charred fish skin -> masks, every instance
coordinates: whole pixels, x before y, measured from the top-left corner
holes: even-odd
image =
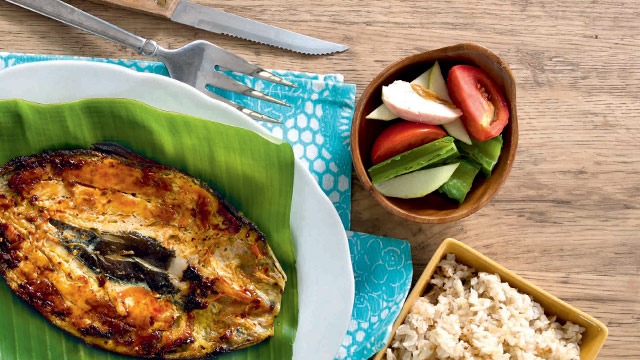
[[[262,233],[252,222],[241,215],[205,183],[183,172],[143,157],[117,145],[98,145],[90,150],[58,150],[14,159],[0,169],[0,274],[15,294],[26,301],[57,326],[95,346],[123,354],[148,358],[200,358],[216,353],[232,351],[258,343],[273,335],[274,318],[279,313],[286,277]]]
[[[52,219],[49,221],[58,231],[55,235],[70,253],[74,255],[86,266],[98,275],[102,275],[126,283],[143,283],[151,290],[161,295],[174,294],[180,292],[172,282],[168,271],[171,264],[176,257],[175,251],[165,248],[156,240],[137,233],[124,232],[116,234],[108,233],[99,233],[91,230],[81,229],[57,220]]]

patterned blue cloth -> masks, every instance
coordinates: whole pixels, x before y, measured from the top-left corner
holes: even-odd
[[[409,242],[378,236],[352,232],[348,231],[350,248],[355,280],[355,298],[350,325],[342,345],[335,359],[368,359],[386,345],[392,326],[400,311],[410,288],[413,271]]]
[[[294,89],[236,74],[229,75],[249,86],[289,103],[292,107],[286,107],[215,89],[214,91],[234,101],[254,110],[281,120],[283,124],[261,123],[271,134],[287,141],[292,145],[295,155],[304,163],[336,208],[346,229],[350,228],[351,177],[350,132],[356,93],[355,85],[346,83],[340,74],[317,74],[274,70],[276,74],[294,83],[299,87]],[[349,244],[355,279],[356,295],[350,326],[336,359],[367,359],[384,346],[390,334],[391,326],[399,313],[410,288],[412,277],[412,265],[409,242],[348,231]],[[58,60],[81,60],[117,64],[137,71],[168,75],[166,67],[161,63],[145,61],[114,59],[86,58],[79,57],[7,53],[0,52],[0,70],[27,62]]]

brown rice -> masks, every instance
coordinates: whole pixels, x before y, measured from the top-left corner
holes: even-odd
[[[390,347],[386,353],[388,360],[433,359],[494,359],[499,360],[528,359],[579,359],[579,345],[584,328],[570,322],[560,325],[554,316],[545,316],[543,308],[528,295],[519,292],[501,280],[497,274],[478,272],[473,268],[457,263],[453,254],[447,254],[446,258],[441,261],[430,283],[431,289],[425,296],[418,298],[404,322],[397,330]]]

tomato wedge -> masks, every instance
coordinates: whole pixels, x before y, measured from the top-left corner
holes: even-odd
[[[428,124],[405,121],[401,121],[384,129],[374,142],[371,153],[371,159],[373,166],[399,154],[417,147],[447,136],[446,132],[438,126]]]
[[[447,85],[450,96],[456,106],[462,110],[463,114],[461,118],[471,137],[478,141],[484,141],[499,135],[507,124],[509,119],[509,110],[505,98],[493,80],[483,71],[477,67],[466,65],[456,65],[448,72]]]

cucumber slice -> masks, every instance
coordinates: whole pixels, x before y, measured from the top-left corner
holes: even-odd
[[[390,197],[404,198],[405,199],[422,197],[434,191],[443,185],[448,180],[458,167],[458,163],[417,171],[392,178],[392,179],[374,185],[377,190],[384,195]]]
[[[452,137],[444,137],[400,154],[376,165],[368,169],[370,175],[374,184],[378,184],[388,180],[399,175],[405,174],[425,167],[440,164],[450,159],[459,155],[457,148]]]
[[[473,145],[468,145],[459,141],[455,142],[461,154],[474,160],[481,165],[481,169],[485,177],[489,177],[492,171],[499,159],[503,143],[502,134],[490,139],[482,142],[472,141]]]
[[[451,102],[451,99],[448,93],[446,82],[443,76],[438,62],[436,61],[432,68],[430,69],[429,84],[428,89],[432,91],[441,98]],[[449,135],[467,144],[471,145],[472,143],[471,139],[461,119],[459,117],[451,122],[442,125]]]
[[[439,188],[439,192],[443,193],[450,198],[458,201],[459,204],[462,204],[473,184],[473,182],[481,167],[482,166],[475,161],[467,158],[462,158],[459,163],[459,165],[448,181]]]

